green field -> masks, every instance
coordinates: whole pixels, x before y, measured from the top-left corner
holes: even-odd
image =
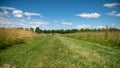
[[[89,42],[74,38],[75,37],[67,37],[66,35],[56,34],[52,36],[53,35],[47,34],[49,35],[38,35],[33,37],[33,41],[32,39],[28,44],[17,44],[16,46],[5,48],[7,49],[0,50],[0,63],[3,64],[10,64],[10,65],[15,67],[16,68],[120,68],[120,48],[118,47],[110,47],[95,43]]]

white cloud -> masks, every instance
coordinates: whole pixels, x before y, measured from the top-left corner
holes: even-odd
[[[79,16],[85,18],[99,18],[101,15],[98,13],[83,13],[79,14],[76,14],[76,16]]]
[[[3,17],[0,17],[0,25],[4,27],[27,27],[28,25],[19,21],[18,21],[15,19]]]
[[[10,20],[9,19],[4,17],[0,17],[0,25],[3,24],[10,24]]]
[[[41,21],[33,21],[29,23],[32,25],[39,25],[39,26],[43,25],[47,25],[48,23],[49,22]]]
[[[110,8],[120,5],[119,3],[107,3],[102,6]]]
[[[72,25],[72,23],[70,22],[62,22],[63,25]]]
[[[28,19],[28,20],[32,18],[30,16],[26,18]]]
[[[120,13],[118,13],[115,15],[120,17]]]
[[[12,7],[0,6],[0,10],[1,8],[4,12],[4,14],[0,12],[0,16],[2,16],[6,14],[7,14],[9,13],[5,10],[12,10],[12,13],[14,17],[19,18],[26,16],[28,16],[28,20],[29,18],[30,20],[31,16],[41,16],[39,17],[43,18],[42,14],[29,12],[23,12],[23,11]]]
[[[109,13],[106,14],[110,15],[114,15],[118,12],[117,11],[113,11]]]
[[[35,19],[32,19],[32,16],[38,16],[43,17],[42,14],[29,12],[24,12],[21,10],[11,7],[0,6],[0,10],[1,8],[2,12],[0,12],[0,26],[4,26],[15,27],[23,27],[27,28],[32,27],[37,27],[45,25],[48,25],[48,22],[43,20],[37,19],[39,18]],[[11,12],[8,12],[9,11]]]
[[[117,11],[112,11],[112,13],[117,13]]]
[[[41,14],[37,13],[25,12],[24,15],[27,16],[41,16]]]
[[[60,22],[58,20],[54,20],[55,24],[56,23]]]
[[[109,13],[106,13],[107,15],[116,16],[120,17],[120,13],[117,13],[117,11],[113,11]]]
[[[42,29],[45,30],[49,30],[50,28],[46,26],[42,26]]]
[[[98,29],[106,28],[106,26],[97,26]]]
[[[14,10],[12,13],[14,17],[20,18],[23,17],[23,13],[22,10]]]
[[[17,9],[12,7],[0,6],[1,9],[13,10],[15,10]]]
[[[19,19],[21,18],[18,19],[12,18],[0,17],[0,24],[1,26],[5,26],[6,28],[6,26],[11,27],[20,27],[29,28],[34,26],[35,27],[43,26],[44,25],[48,25],[48,22],[40,20],[31,20]]]
[[[74,28],[80,29],[84,28],[82,29],[90,28],[90,25],[82,24],[83,25],[79,25]]]
[[[55,25],[57,27],[61,25]]]
[[[6,10],[3,10],[4,14],[8,14],[10,13]]]
[[[8,15],[9,13],[9,12],[5,10],[2,11],[4,12],[0,12],[0,16],[10,16]]]

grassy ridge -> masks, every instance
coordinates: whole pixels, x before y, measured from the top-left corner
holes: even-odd
[[[69,38],[62,35],[52,35],[54,36],[48,35],[37,35],[39,36],[35,36],[32,42],[28,44],[18,44],[21,46],[16,46],[0,51],[0,63],[7,63],[11,65],[16,66],[18,68],[89,68],[119,68],[120,66],[120,58],[119,60],[120,54],[119,56],[120,52],[118,47],[118,49],[110,48],[112,47],[107,47],[103,45],[96,44],[83,41],[77,40],[79,39]]]
[[[120,32],[119,31],[115,31],[111,32],[113,31],[109,32],[103,31],[105,32],[86,32],[76,33],[70,34],[66,34],[67,37],[69,37],[77,39],[91,42],[100,44],[108,46],[112,46],[112,47],[116,46],[120,46]]]

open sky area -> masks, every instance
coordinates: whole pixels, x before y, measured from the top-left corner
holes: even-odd
[[[0,26],[3,27],[3,26],[8,27],[21,27],[28,28],[32,27],[34,28],[39,27],[42,29],[73,29],[90,28],[104,28],[105,26],[112,27],[120,28],[120,0],[0,0]]]

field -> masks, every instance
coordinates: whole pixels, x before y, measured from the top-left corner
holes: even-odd
[[[120,44],[120,31],[103,31],[99,32],[84,32],[69,34],[64,35],[67,37],[74,38],[80,40],[89,41],[90,42],[99,44],[111,47],[115,47],[118,46],[119,48]]]
[[[103,33],[94,33],[94,35],[91,33],[90,32],[88,37],[88,35],[85,35],[89,33],[82,33],[64,34],[53,34],[55,35],[47,34],[41,34],[33,36],[29,43],[25,44],[24,43],[20,44],[15,44],[15,46],[6,48],[7,49],[1,49],[0,52],[0,60],[1,68],[3,64],[9,64],[11,67],[16,68],[120,68],[120,48],[118,44],[120,43],[119,37],[120,39],[119,32],[115,32],[118,34],[114,37],[110,36],[109,35],[107,39],[112,40],[113,40],[112,43],[108,43],[108,45],[105,43],[108,42],[109,41],[104,42],[105,39],[107,38],[103,39]],[[117,41],[117,44],[115,44],[113,39],[115,39],[115,41],[117,37],[118,38]],[[102,45],[100,41],[100,40],[103,41],[104,43]],[[89,41],[91,40],[91,36],[93,40],[94,39],[96,38],[96,40]],[[111,46],[109,45],[112,44]],[[99,35],[101,34],[101,36]],[[99,38],[99,42],[98,40]]]

